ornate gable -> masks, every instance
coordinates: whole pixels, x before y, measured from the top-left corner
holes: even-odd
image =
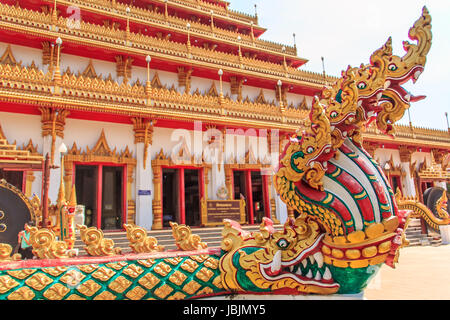
[[[21,62],[18,63],[15,58],[12,52],[11,48],[12,47],[8,44],[6,49],[1,58],[0,59],[0,64],[8,64],[14,66],[21,66]]]

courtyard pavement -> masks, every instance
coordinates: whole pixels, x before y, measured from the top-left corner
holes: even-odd
[[[425,246],[415,246],[402,248],[400,252],[399,262],[394,270],[384,264],[376,277],[372,279],[365,291],[365,299],[370,300],[394,300],[398,299],[405,300],[450,300],[450,245],[442,245],[437,247]]]

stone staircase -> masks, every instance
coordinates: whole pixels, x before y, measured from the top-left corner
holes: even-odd
[[[209,227],[201,228],[191,227],[192,233],[200,236],[202,241],[207,243],[208,248],[216,247],[220,247],[222,237],[221,233],[224,227]],[[172,228],[167,229],[147,231],[147,235],[154,237],[158,240],[158,245],[164,246],[165,250],[173,250],[177,249],[172,233]],[[126,231],[104,231],[105,238],[111,239],[114,241],[115,247],[120,247],[123,253],[131,252],[126,234]],[[85,254],[84,244],[81,240],[79,234],[77,234],[74,248],[79,250],[80,254]],[[242,226],[242,229],[250,232],[255,231],[259,231],[259,225],[249,225],[247,226]],[[280,230],[284,227],[281,225],[274,225],[275,230]]]
[[[408,227],[405,233],[406,235],[406,239],[410,242],[409,246],[439,246],[442,241],[440,236],[437,232],[429,231],[428,235],[422,234],[421,225],[420,219],[415,218],[411,218],[410,223],[409,221]]]

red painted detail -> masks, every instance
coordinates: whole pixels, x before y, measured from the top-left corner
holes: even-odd
[[[263,191],[264,209],[265,213],[265,217],[270,218],[271,216],[270,208],[271,208],[270,204],[269,193],[269,189],[268,176],[265,174],[262,175]]]
[[[185,224],[185,198],[185,183],[184,168],[180,168],[178,169],[179,179],[179,192],[180,196],[179,196],[180,216],[180,224]]]
[[[352,176],[345,171],[341,170],[341,172],[335,179],[344,186],[345,189],[348,190],[351,195],[359,194],[365,191],[361,184]],[[372,205],[368,195],[363,199],[359,199],[353,198],[358,204],[362,216],[365,221],[374,221],[374,213]],[[328,163],[328,169],[327,173],[329,174],[336,171],[336,166],[331,163]]]
[[[349,230],[345,223],[353,220],[351,214],[345,205],[343,204],[341,200],[334,196],[332,202],[327,206],[336,213],[336,217],[341,220],[343,226]],[[309,198],[317,202],[322,202],[327,198],[327,193],[323,191],[319,191],[310,187],[302,180],[300,182],[296,182],[295,185],[298,189],[301,194],[305,194]]]
[[[102,14],[94,13],[85,9],[79,11],[83,21],[93,24],[103,25],[103,20],[107,19],[113,22],[119,23],[119,29],[126,30],[126,18],[117,18]],[[248,23],[245,23],[238,20],[228,20],[216,15],[214,18],[214,26],[224,29],[233,28],[239,31],[244,31],[250,33],[251,29]],[[163,34],[169,33],[168,30],[162,27],[154,26],[147,28],[146,25],[130,21],[129,25],[131,32],[140,32],[147,35],[156,36],[156,32],[163,32]],[[176,16],[187,20],[191,19],[193,12],[186,8],[179,8],[169,2],[167,7],[169,16]],[[187,35],[187,31],[182,31],[170,30],[171,40],[186,42]],[[58,3],[57,8],[60,16],[68,18],[73,14],[73,10],[68,10],[67,6]],[[210,13],[195,12],[195,14],[205,26],[210,26]],[[140,8],[147,9],[151,1],[141,1],[133,0],[133,5]],[[264,33],[266,29],[255,24],[253,26],[253,33],[256,38]],[[40,11],[39,4],[26,3],[20,6],[36,11]],[[166,7],[158,1],[151,4],[158,8],[160,12],[164,13]],[[53,1],[42,1],[47,3],[53,7]],[[304,62],[304,59],[296,58],[295,61],[299,60]],[[222,41],[216,41],[217,44],[222,44]]]
[[[249,224],[253,225],[254,223],[254,213],[253,200],[252,187],[251,172],[252,171],[249,170],[245,171],[246,184],[247,202],[248,210],[249,218],[248,216],[249,222]]]
[[[102,190],[103,186],[102,183],[103,170],[103,166],[101,163],[99,166],[98,164],[97,179],[97,216],[96,227],[101,230],[101,221],[102,203]]]
[[[63,38],[64,45],[60,54],[67,54],[116,63],[114,57],[125,54],[117,49],[113,49],[89,46],[84,44],[71,42]],[[35,35],[31,36],[18,32],[6,30],[0,30],[0,36],[3,42],[19,45],[26,43],[26,47],[32,47],[38,49],[42,49],[42,42],[47,41],[54,42],[56,39],[41,35]],[[241,75],[235,72],[231,73],[224,71],[223,81],[230,82],[230,76],[238,76],[242,77],[246,80],[245,85],[272,90],[276,87],[276,80],[270,79],[266,79],[256,76]],[[169,60],[153,57],[151,64],[151,69],[177,73],[179,67],[191,68],[191,65]],[[310,96],[317,95],[321,90],[297,84],[291,84],[285,81],[285,84],[288,88],[288,92]],[[214,80],[218,80],[217,69],[199,66],[196,66],[193,71],[192,76]],[[126,54],[134,59],[133,66],[137,66],[146,68],[147,64],[144,55]]]
[[[127,165],[123,164],[123,165],[119,164],[103,162],[74,162],[72,168],[72,184],[75,184],[76,178],[75,176],[76,172],[76,165],[82,165],[97,166],[97,174],[96,197],[96,222],[95,226],[100,229],[101,227],[102,200],[103,182],[103,166],[110,166],[123,167],[122,178],[122,188],[121,192],[122,198],[122,222],[126,224],[127,204],[128,203],[127,196],[127,189],[126,185],[127,177]],[[119,230],[125,230],[123,228]]]
[[[122,171],[122,219],[122,229],[124,229],[123,225],[127,223],[128,200],[127,197],[127,180],[128,174],[127,165],[124,165]]]
[[[370,180],[371,183],[374,188],[376,194],[378,199],[381,204],[386,205],[388,204],[387,192],[379,181],[376,181]],[[376,173],[371,166],[373,162],[367,163],[366,161],[359,157],[355,158],[351,158],[365,174],[374,176],[377,174]],[[343,153],[347,154],[354,153],[351,149],[344,145],[342,145],[340,149]]]

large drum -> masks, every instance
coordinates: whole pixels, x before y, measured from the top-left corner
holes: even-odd
[[[15,248],[18,242],[18,233],[23,230],[25,223],[31,220],[34,215],[33,209],[30,202],[24,194],[18,189],[4,180],[0,180],[0,243],[6,243]]]

